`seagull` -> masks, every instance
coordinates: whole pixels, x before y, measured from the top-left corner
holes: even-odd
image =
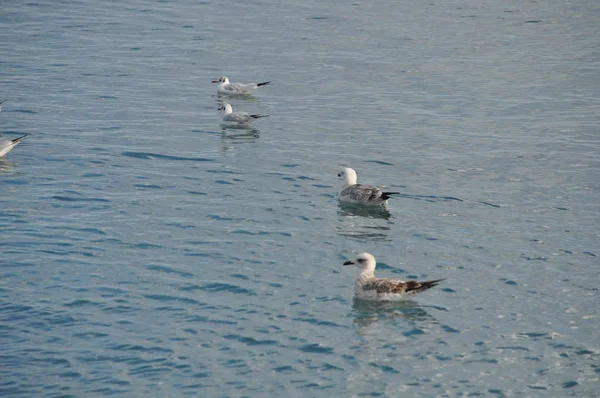
[[[213,80],[212,83],[220,83],[217,90],[218,94],[242,95],[246,95],[250,94],[259,87],[270,84],[270,81],[259,83],[230,83],[228,77],[222,76],[217,80]]]
[[[25,135],[11,140],[10,139],[4,140],[0,140],[0,158],[4,157],[5,155],[13,149],[13,147],[17,145],[21,140],[27,136],[28,135]]]
[[[344,183],[343,188],[338,197],[341,202],[356,204],[371,205],[385,205],[390,197],[390,195],[401,193],[399,192],[384,192],[380,189],[374,186],[359,184],[357,182],[357,173],[351,168],[346,168],[338,173],[338,177],[344,177]]]
[[[240,127],[249,126],[253,120],[263,117],[268,117],[268,115],[251,114],[244,112],[233,112],[231,105],[225,102],[218,110],[222,112],[223,115],[221,124],[224,126],[236,127]]]
[[[421,282],[414,280],[404,281],[400,279],[394,279],[376,278],[374,274],[376,266],[376,261],[373,255],[363,252],[358,255],[356,259],[344,262],[343,266],[352,265],[356,265],[359,269],[359,274],[355,284],[355,296],[362,299],[384,301],[405,300],[418,293],[432,288],[445,279],[441,279]]]

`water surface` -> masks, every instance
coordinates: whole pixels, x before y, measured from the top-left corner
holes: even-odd
[[[0,163],[0,395],[13,397],[122,396],[300,397],[321,396],[598,396],[598,293],[600,142],[598,138],[600,10],[596,2],[344,2],[125,2],[93,1],[41,2],[4,1],[0,15],[0,78],[4,103],[0,123],[4,137],[31,134]],[[340,264],[364,250],[377,256],[380,276],[449,279],[411,303],[368,303],[352,300],[355,271]],[[210,81],[223,75],[234,81],[273,81],[252,97],[231,99],[234,109],[271,115],[248,130],[221,130],[217,109],[221,103]],[[339,207],[337,173],[346,165],[357,169],[361,181],[403,192],[382,212]]]

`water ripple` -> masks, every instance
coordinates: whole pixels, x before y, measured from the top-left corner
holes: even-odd
[[[153,160],[157,159],[164,160],[178,160],[185,161],[208,162],[213,162],[215,159],[196,157],[182,157],[169,155],[165,155],[153,153],[143,152],[124,152],[120,155],[124,156],[141,159]]]
[[[314,344],[307,344],[300,347],[299,348],[300,351],[308,353],[327,354],[332,354],[334,353],[334,349],[332,347],[328,347],[317,343],[312,343]]]
[[[200,290],[210,292],[210,293],[227,292],[238,294],[241,294],[253,296],[257,294],[253,290],[246,289],[236,285],[231,284],[214,282],[215,283],[208,283],[198,288]]]
[[[263,346],[268,345],[274,345],[278,344],[278,342],[274,340],[258,340],[251,337],[248,337],[235,334],[229,334],[231,335],[227,335],[223,336],[225,339],[238,341],[247,345],[253,346],[258,345]]]
[[[417,3],[410,7],[379,7],[370,2],[282,2],[280,7],[264,7],[264,2],[243,2],[244,16],[230,29],[231,12],[216,1],[102,3],[41,1],[3,2],[2,35],[5,44],[1,56],[3,108],[0,118],[5,135],[32,134],[0,161],[0,397],[139,396],[276,397],[331,396],[597,396],[598,386],[598,222],[600,145],[597,132],[598,15],[596,2],[536,2],[534,6],[503,2]],[[342,257],[367,250],[399,266],[380,265],[382,274],[419,278],[439,273],[454,281],[403,303],[376,303],[351,300],[354,272],[341,272]],[[384,209],[347,208],[337,204],[338,181],[335,176],[342,164],[357,164],[401,193]],[[231,99],[235,109],[273,115],[260,121],[261,130],[220,130],[217,107],[223,101],[209,82],[226,72],[233,79],[273,79],[272,85],[258,90],[256,96]]]

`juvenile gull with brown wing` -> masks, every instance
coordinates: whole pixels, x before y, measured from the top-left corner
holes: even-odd
[[[337,175],[344,178],[343,188],[338,197],[340,201],[353,204],[374,205],[385,205],[390,197],[390,195],[399,194],[399,192],[385,192],[375,186],[362,184],[357,184],[357,173],[351,168],[345,168]]]
[[[368,253],[362,253],[357,256],[355,260],[346,261],[343,265],[356,265],[359,269],[359,274],[355,284],[355,296],[362,299],[386,301],[403,300],[410,298],[414,295],[438,285],[443,279],[433,280],[420,282],[415,280],[406,281],[399,279],[394,279],[376,278],[374,274],[376,263],[374,256]]]

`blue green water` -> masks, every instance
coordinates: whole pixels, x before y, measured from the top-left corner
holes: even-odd
[[[597,2],[409,2],[141,1],[7,1],[0,12],[0,99],[7,99],[0,114],[3,138],[31,134],[0,162],[0,395],[14,397],[170,396],[235,397],[483,396],[588,397],[600,394],[598,269],[600,250],[600,147],[598,111],[600,107],[600,7]],[[377,256],[379,276],[448,279],[411,302],[371,304],[352,300],[355,272],[341,264],[364,250]],[[254,130],[221,130],[218,109],[221,102],[211,81],[225,74],[233,81],[273,81],[250,98],[232,98],[234,109],[271,115],[256,122]],[[336,174],[346,165],[357,169],[361,181],[401,191],[385,213],[343,208],[335,200],[342,185]]]

